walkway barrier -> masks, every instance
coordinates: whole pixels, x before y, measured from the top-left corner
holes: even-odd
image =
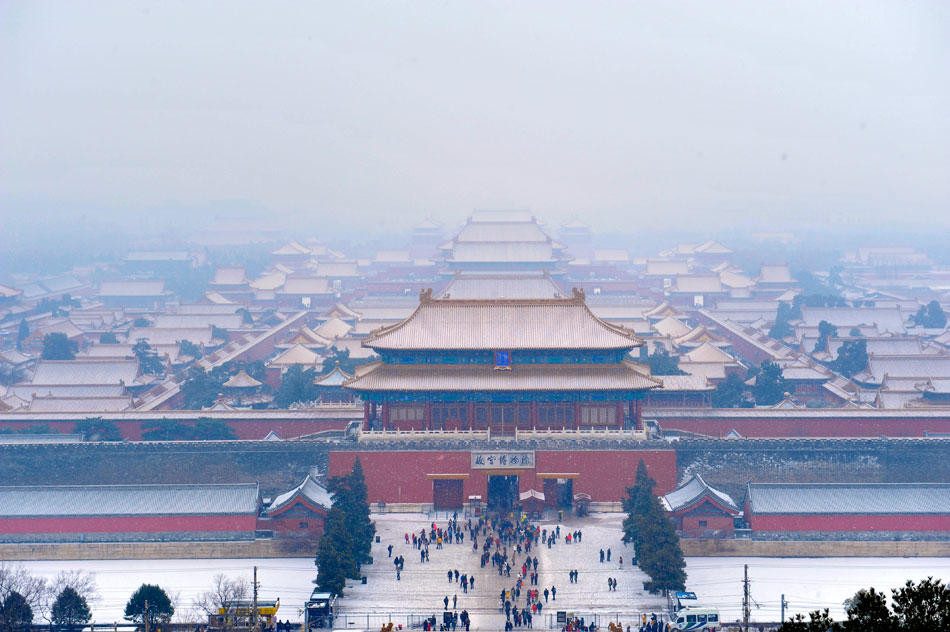
[[[403,629],[421,629],[427,616],[409,613],[346,613],[335,615],[332,628],[336,630],[346,629],[376,631],[393,622],[393,631],[397,630],[401,625]]]
[[[607,632],[610,624],[622,625],[625,632],[629,625],[632,632],[639,630],[644,614],[648,622],[653,615],[663,625],[668,621],[668,617],[663,613],[651,612],[646,613],[635,611],[606,614],[594,614],[575,611],[568,613],[564,611],[545,612],[545,628],[555,630],[560,630],[566,628],[567,615],[571,614],[576,620],[583,620],[584,626],[589,626],[592,621],[600,632]],[[545,610],[552,607],[553,601]]]

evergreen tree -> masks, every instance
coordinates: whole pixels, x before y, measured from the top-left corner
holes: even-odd
[[[21,381],[25,378],[25,371],[21,368],[15,368],[8,364],[0,364],[0,385],[9,386],[17,383]]]
[[[361,554],[360,562],[368,561],[373,539],[376,533],[376,526],[371,520],[367,488],[363,471],[359,457],[357,457],[349,477],[349,489],[352,511],[347,514],[348,520],[352,526],[357,542],[357,549]]]
[[[199,410],[209,407],[216,401],[226,377],[215,372],[213,376],[203,369],[194,366],[189,369],[187,379],[181,386],[184,408],[188,410]]]
[[[140,338],[132,348],[132,352],[138,360],[140,369],[142,373],[150,375],[161,375],[165,373],[165,366],[159,358],[156,351],[151,348],[146,339]]]
[[[348,374],[352,375],[359,366],[373,361],[375,356],[359,359],[350,358],[350,352],[347,348],[342,350],[331,347],[330,353],[324,361],[320,375],[328,374],[338,365],[341,370]]]
[[[353,537],[348,527],[346,516],[342,509],[334,504],[329,513],[315,561],[318,573],[315,583],[320,590],[338,596],[343,596],[346,578],[354,578],[359,577],[359,570],[354,554],[354,544]]]
[[[649,355],[647,359],[651,370],[651,374],[659,376],[668,375],[685,375],[686,373],[678,368],[678,357],[672,356],[663,348],[656,348],[653,354]]]
[[[785,381],[782,377],[782,369],[776,364],[769,361],[764,361],[760,366],[756,376],[756,383],[752,388],[752,392],[756,405],[761,406],[773,405],[781,401],[787,389]]]
[[[800,614],[795,615],[791,620],[784,623],[778,628],[778,632],[841,632],[842,626],[831,619],[829,615],[829,608],[822,611],[814,611],[809,614],[809,620],[806,621],[804,617]]]
[[[294,365],[284,372],[274,400],[278,407],[287,408],[296,403],[313,401],[316,397],[314,384],[315,372],[311,369],[304,370],[298,365]]]
[[[746,385],[738,373],[730,373],[725,380],[718,385],[712,395],[712,403],[713,407],[722,408],[737,408],[750,407],[751,403],[747,398],[745,393]]]
[[[73,360],[78,349],[78,343],[68,338],[65,333],[51,333],[44,336],[43,343],[43,348],[41,356],[43,360]]]
[[[28,629],[33,620],[33,612],[26,598],[18,592],[14,591],[10,591],[0,603],[0,632],[21,632]]]
[[[641,459],[638,465],[634,486],[627,489],[627,496],[623,502],[624,509],[628,514],[623,523],[623,541],[633,543],[639,567],[652,578],[645,586],[652,592],[684,589],[686,580],[685,563],[675,527],[663,508],[658,497],[654,495],[655,481],[649,477],[645,464]]]
[[[237,440],[236,432],[224,420],[202,417],[197,419],[193,428],[191,438],[195,440]]]
[[[359,566],[368,559],[375,533],[375,526],[370,519],[370,513],[364,476],[360,461],[358,457],[349,475],[329,478],[328,489],[333,495],[334,507],[339,507],[344,513],[347,524],[353,538],[353,549],[352,554],[357,566],[357,578]]]
[[[143,584],[132,594],[125,607],[124,618],[135,623],[143,624],[147,616],[150,626],[153,630],[156,624],[169,622],[175,611],[167,594],[159,585]],[[148,605],[146,613],[146,601]]]
[[[814,352],[822,352],[827,350],[829,338],[838,336],[837,327],[824,320],[819,322],[818,331],[819,337],[814,348]]]
[[[847,617],[843,627],[848,632],[893,632],[896,628],[896,621],[888,609],[886,596],[872,588],[868,590],[859,590],[854,597],[845,602]]]
[[[855,374],[863,371],[867,369],[868,363],[867,344],[866,340],[851,340],[845,341],[839,349],[837,357],[831,366],[843,375],[850,378]]]
[[[911,318],[916,325],[926,328],[930,328],[941,329],[947,326],[947,317],[940,304],[935,300],[933,300],[925,306],[921,306],[916,314]]]
[[[203,351],[199,346],[187,340],[182,340],[179,344],[179,350],[182,355],[190,356],[196,359],[201,359],[203,356]]]
[[[908,580],[903,588],[892,590],[892,608],[902,632],[927,632],[939,630],[950,630],[950,588],[939,580],[930,577],[916,584]]]
[[[66,586],[58,595],[51,609],[51,623],[58,629],[68,632],[79,632],[91,618],[91,613],[86,599],[71,587]]]
[[[794,318],[794,310],[793,306],[786,302],[780,301],[778,307],[775,322],[771,328],[768,335],[776,340],[780,340],[792,335],[794,331],[789,322]],[[798,317],[800,317],[800,305],[798,308]]]
[[[638,564],[643,571],[650,576],[650,581],[645,584],[646,589],[654,593],[672,590],[684,590],[686,580],[685,561],[680,545],[678,536],[675,531],[675,526],[663,508],[658,497],[650,495],[648,512],[641,521],[642,528],[640,538],[642,542],[638,555]]]
[[[30,334],[29,326],[25,318],[20,321],[17,339],[17,349],[22,349],[22,342],[28,338]]]
[[[174,419],[163,418],[158,420],[150,420],[142,423],[141,427],[142,431],[142,440],[147,441],[175,441],[192,440],[195,438],[194,427]]]
[[[101,417],[93,417],[77,421],[74,428],[74,432],[84,434],[87,441],[122,441],[122,437],[118,428],[114,422],[110,420],[105,420]]]
[[[99,342],[101,344],[118,344],[118,340],[116,334],[113,332],[105,332],[100,335]]]
[[[628,513],[623,523],[623,541],[634,543],[635,551],[639,550],[642,527],[641,522],[649,510],[649,501],[653,494],[655,482],[649,475],[643,460],[641,459],[638,464],[634,486],[627,488],[627,497],[623,499],[623,509]]]

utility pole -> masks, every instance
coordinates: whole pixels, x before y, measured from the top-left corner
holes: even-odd
[[[144,617],[144,628],[145,632],[149,632],[149,605],[148,600],[145,600]]]
[[[785,609],[788,604],[783,593],[781,596],[781,623],[784,624]]]
[[[258,587],[257,574],[258,566],[253,566],[253,593],[252,616],[252,631],[257,632],[258,628]]]
[[[750,587],[748,575],[748,564],[744,564],[743,596],[743,616],[744,632],[748,632],[750,620]]]

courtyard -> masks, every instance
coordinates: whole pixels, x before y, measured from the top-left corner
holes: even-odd
[[[468,610],[473,630],[504,630],[505,616],[499,597],[502,590],[512,588],[526,554],[517,557],[518,569],[512,568],[511,577],[499,576],[497,569],[490,564],[480,568],[480,552],[474,552],[469,537],[459,544],[445,544],[442,549],[429,545],[429,562],[420,562],[419,551],[405,540],[405,533],[417,533],[434,523],[444,529],[451,514],[440,513],[431,518],[423,514],[377,514],[373,516],[380,541],[373,544],[374,563],[363,567],[366,584],[356,582],[348,587],[338,605],[337,627],[376,629],[390,619],[398,625],[433,615],[441,622],[445,596],[449,598],[449,610],[453,610],[452,599],[457,596],[455,611]],[[541,528],[551,530],[560,525],[561,536],[551,548],[541,545],[532,549],[530,555],[538,557],[539,585],[527,587],[539,589],[544,604],[543,590],[556,587],[556,598],[548,601],[533,623],[534,629],[545,629],[561,611],[590,619],[593,614],[604,629],[609,621],[619,621],[634,628],[641,613],[660,615],[666,608],[665,597],[644,592],[641,587],[647,576],[631,563],[631,549],[621,542],[622,514],[600,514],[592,517],[578,518],[565,515],[560,524],[556,519],[535,521]],[[447,572],[456,570],[475,578],[475,588],[464,594],[459,582],[447,580]],[[388,553],[388,545],[393,545],[392,558],[402,555],[406,561],[399,580]],[[579,530],[584,534],[580,543],[566,544],[564,535]],[[600,549],[611,551],[611,562],[600,562]],[[617,579],[617,591],[608,591],[608,578]],[[568,578],[571,570],[578,570],[578,581],[572,584]],[[515,604],[520,608],[525,606],[525,593],[523,589],[521,597]],[[485,539],[479,536],[479,550]],[[468,520],[460,516],[460,524]]]

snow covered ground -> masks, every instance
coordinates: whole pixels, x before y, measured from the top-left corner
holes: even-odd
[[[432,521],[421,515],[387,514],[374,517],[381,542],[373,545],[374,564],[363,567],[369,583],[348,588],[339,610],[352,616],[349,627],[375,629],[377,619],[366,614],[392,615],[395,622],[409,614],[428,615],[442,612],[444,596],[458,595],[457,610],[468,609],[476,629],[498,629],[504,620],[498,609],[500,589],[511,586],[515,578],[500,578],[490,565],[482,570],[470,543],[446,545],[441,551],[430,545],[430,563],[420,564],[418,551],[405,544],[403,533],[417,531]],[[950,574],[950,560],[942,558],[687,558],[688,586],[706,604],[719,607],[725,622],[740,617],[743,564],[748,564],[753,598],[762,607],[753,609],[753,620],[778,620],[780,597],[784,592],[791,614],[827,607],[840,618],[842,602],[861,588],[872,586],[887,591],[909,579],[920,580],[930,575],[946,579]],[[250,578],[253,566],[257,565],[262,599],[281,598],[280,619],[299,620],[298,612],[312,590],[316,570],[311,558],[248,560],[163,560],[40,562],[22,563],[30,571],[52,576],[62,570],[81,569],[96,574],[100,597],[93,607],[96,622],[122,621],[122,609],[130,594],[143,582],[157,583],[177,597],[177,608],[187,621],[193,598],[211,587],[217,573]],[[557,599],[543,611],[553,615],[557,609],[578,613],[594,613],[628,622],[636,612],[662,611],[664,600],[641,591],[645,576],[630,564],[629,551],[620,540],[621,515],[605,514],[583,519],[567,519],[561,524],[562,540],[552,548],[538,548],[540,588],[557,586]],[[458,584],[446,580],[447,569],[476,576],[476,590],[465,595]],[[399,582],[385,547],[394,544],[393,555],[405,556],[405,569]],[[581,544],[564,545],[563,533],[580,528],[585,535]],[[599,549],[612,549],[611,563],[599,563]],[[607,592],[607,577],[618,579],[618,591]],[[569,584],[568,570],[579,570],[579,583]],[[619,556],[624,556],[625,567],[619,568]],[[540,526],[550,528],[556,523],[546,522]]]

